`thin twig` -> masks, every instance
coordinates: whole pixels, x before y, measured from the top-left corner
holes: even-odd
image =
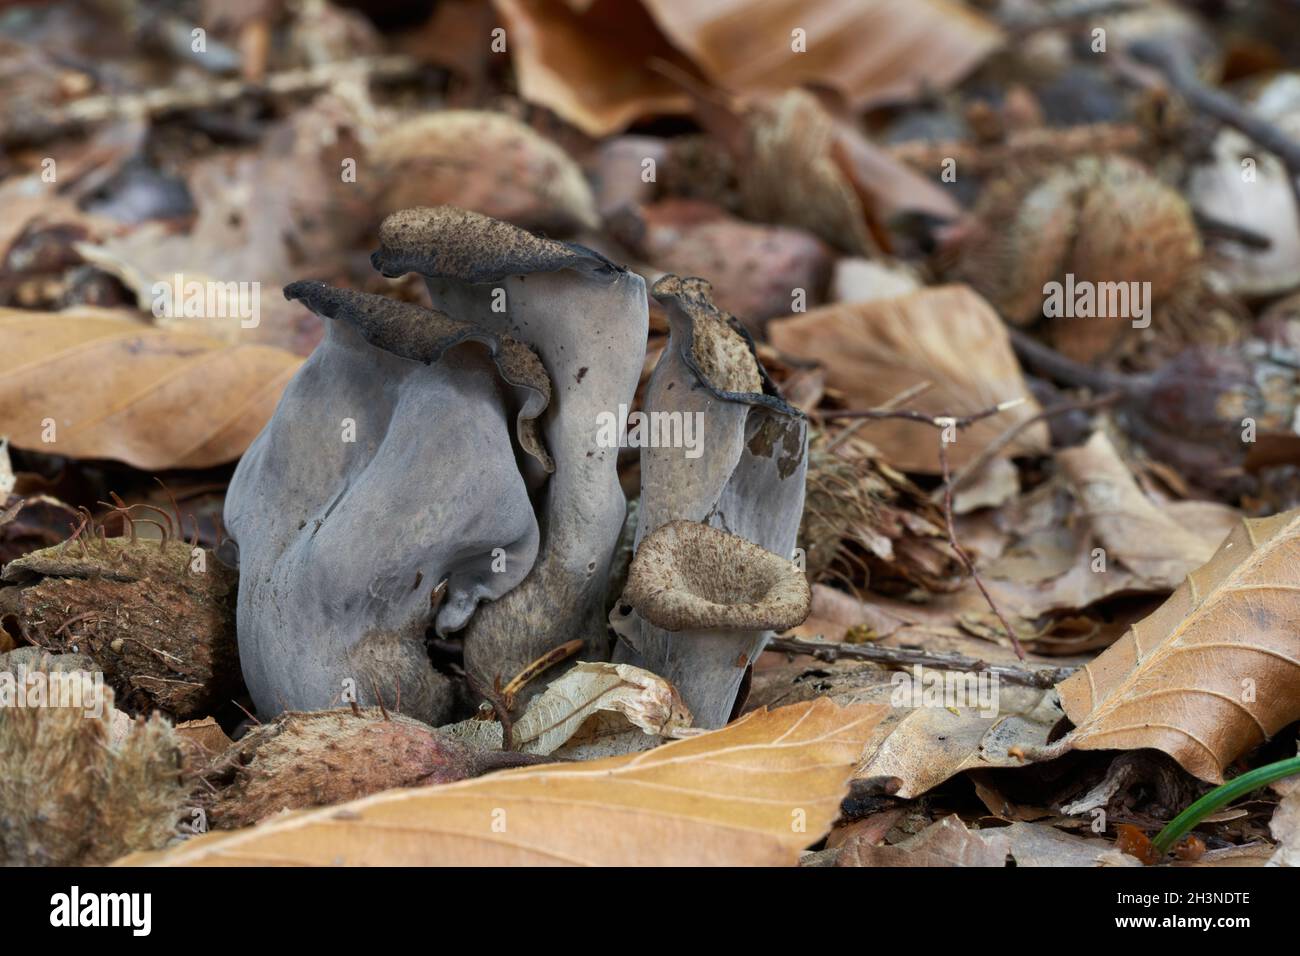
[[[121,95],[110,94],[90,96],[75,100],[47,115],[32,114],[0,130],[0,142],[9,146],[43,141],[107,121],[121,119],[152,119],[175,112],[226,106],[247,96],[302,95],[323,89],[346,77],[360,75],[370,79],[395,80],[415,75],[423,68],[419,60],[403,55],[383,55],[329,63],[272,74],[260,82],[233,79],[212,83],[189,83]]]
[[[1123,397],[1123,392],[1116,390],[1092,398],[1061,403],[1013,425],[986,446],[964,466],[955,473],[951,484],[954,490],[958,488],[1028,428],[1038,422],[1072,411],[1089,411],[1112,404]],[[940,490],[936,490],[934,500],[940,496]]]
[[[890,410],[918,396],[931,388],[933,383],[927,381],[923,381],[909,387],[880,406],[880,410]],[[826,451],[831,452],[860,429],[868,419],[864,418],[855,421],[848,425],[827,444]]]
[[[876,420],[897,419],[914,421],[941,429],[952,425],[959,429],[963,429],[981,420],[1001,413],[1024,403],[1026,398],[1016,397],[967,416],[936,415],[911,409],[896,409],[884,407],[856,410],[834,410],[821,413],[821,417],[828,419],[861,419]]]
[[[530,682],[552,667],[577,653],[583,646],[584,642],[580,639],[573,639],[548,651],[526,666],[505,685],[502,695],[507,707],[513,708],[515,697]]]
[[[906,665],[918,665],[947,670],[989,673],[1008,683],[1035,688],[1048,689],[1070,676],[1078,668],[1070,667],[1045,667],[1037,669],[1024,668],[1009,664],[999,664],[957,654],[934,652],[910,648],[884,647],[874,644],[855,644],[781,637],[775,638],[766,645],[765,650],[812,656],[821,661],[834,662],[841,658],[867,661],[889,666]]]
[[[943,506],[946,528],[949,544],[965,567],[991,609],[1006,631],[1018,658],[1023,661],[1025,657],[1025,652],[1017,636],[987,590],[976,570],[973,562],[959,543],[956,533],[952,507],[953,490],[947,450],[947,443],[941,431],[940,436],[939,454],[945,491]]]

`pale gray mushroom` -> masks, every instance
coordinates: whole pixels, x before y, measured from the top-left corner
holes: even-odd
[[[782,400],[757,359],[751,339],[737,320],[714,307],[706,280],[668,275],[656,282],[652,293],[667,308],[671,337],[644,393],[644,413],[688,416],[703,424],[698,455],[692,458],[680,441],[641,448],[641,492],[634,571],[647,534],[678,520],[708,524],[792,562],[803,506],[807,459],[807,422],[803,414]],[[746,669],[778,626],[772,623],[678,635],[629,609],[627,602],[614,608],[609,620],[620,637],[614,660],[635,664],[660,674],[676,686],[700,727],[721,727],[729,717]],[[662,419],[657,432],[682,431],[690,425],[684,417]]]
[[[587,659],[608,653],[603,596],[612,557],[627,509],[616,471],[618,448],[601,444],[598,425],[603,414],[614,414],[632,402],[644,360],[648,321],[644,280],[588,248],[534,236],[516,227],[451,206],[395,212],[381,226],[381,248],[371,260],[384,275],[397,276],[413,271],[424,275],[435,307],[498,334],[509,335],[535,349],[553,384],[551,404],[541,421],[543,437],[556,466],[537,504],[542,540],[537,561],[521,584],[477,611],[464,631],[466,671],[484,687],[498,677],[505,681],[548,650],[576,637],[587,641]]]
[[[523,581],[538,555],[539,529],[530,495],[554,466],[536,423],[550,400],[551,387],[539,358],[527,347],[505,336],[408,303],[301,281],[285,288],[286,297],[300,300],[327,322],[324,340],[289,383],[274,416],[243,457],[228,489],[224,518],[239,551],[238,637],[244,678],[260,714],[334,707],[352,689],[361,704],[377,701],[434,724],[448,717],[451,683],[431,667],[423,639],[430,622],[445,634],[463,628],[480,602],[500,599]]]

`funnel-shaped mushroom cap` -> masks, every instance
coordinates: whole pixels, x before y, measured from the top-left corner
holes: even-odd
[[[696,522],[680,520],[667,523],[645,537],[635,555],[623,597],[648,623],[667,631],[731,630],[782,631],[802,623],[810,613],[811,593],[805,576],[793,562],[730,533]]]

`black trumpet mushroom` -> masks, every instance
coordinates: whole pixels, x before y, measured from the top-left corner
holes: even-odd
[[[464,640],[466,674],[480,690],[505,682],[550,650],[579,637],[588,661],[610,656],[610,625],[623,638],[616,657],[656,672],[677,686],[701,727],[725,724],[746,666],[773,631],[796,625],[808,614],[809,590],[792,554],[801,515],[807,458],[807,421],[778,396],[740,322],[713,307],[706,281],[667,276],[653,290],[671,316],[671,340],[648,385],[644,413],[697,424],[695,440],[642,446],[638,545],[623,598],[607,618],[606,596],[628,510],[617,472],[619,446],[645,358],[648,313],[644,280],[590,249],[538,237],[513,226],[453,207],[396,212],[384,222],[373,264],[385,275],[422,274],[434,309],[313,282],[295,282],[284,291],[323,319],[326,337],[289,384],[272,419],[241,460],[227,494],[225,519],[239,555],[238,638],[244,678],[261,715],[379,702],[431,723],[447,720],[453,704],[452,681],[432,667],[426,649],[427,633]]]

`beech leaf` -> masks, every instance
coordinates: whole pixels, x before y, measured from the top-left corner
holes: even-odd
[[[833,823],[864,743],[885,709],[880,707],[840,708],[824,700],[749,715],[721,730],[665,745],[650,752],[585,763],[549,765],[502,772],[450,785],[390,791],[330,808],[288,815],[232,834],[210,834],[163,853],[128,856],[119,862],[128,865],[314,865],[794,865],[801,850],[819,839]]]
[[[211,467],[239,457],[270,417],[284,387],[302,360],[288,351],[263,345],[233,345],[201,335],[151,327],[121,312],[85,307],[58,313],[0,309],[0,338],[7,344],[0,356],[0,433],[7,433],[15,446],[77,458],[112,458],[146,470]]]
[[[1075,728],[1057,749],[1158,749],[1170,755],[1189,772],[1206,781],[1222,783],[1224,766],[1300,717],[1300,561],[1300,513],[1300,508],[1264,519],[1246,519],[1231,532],[1208,563],[1190,573],[1184,583],[1153,614],[1133,625],[1124,637],[1058,687],[1062,703]]]

